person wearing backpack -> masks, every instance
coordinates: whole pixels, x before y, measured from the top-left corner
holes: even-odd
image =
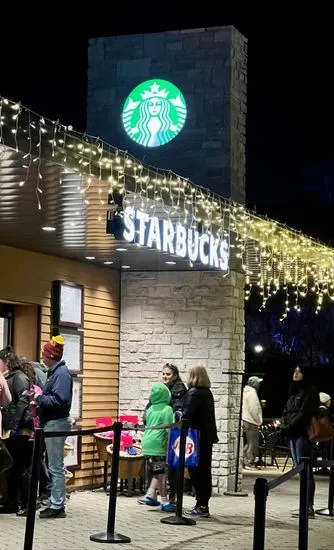
[[[3,430],[6,446],[13,460],[13,465],[7,473],[8,499],[5,509],[8,513],[15,512],[19,516],[25,516],[27,509],[32,460],[33,445],[31,438],[33,431],[33,424],[28,394],[35,381],[35,372],[31,363],[18,357],[12,348],[8,347],[0,351],[0,359],[7,368],[5,376],[11,394],[12,400],[3,410]]]

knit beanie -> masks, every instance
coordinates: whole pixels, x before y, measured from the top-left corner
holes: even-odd
[[[62,336],[58,335],[59,336],[53,336],[50,341],[45,344],[43,348],[43,355],[46,359],[58,362],[62,359],[63,354],[64,340]]]
[[[324,405],[325,405],[331,400],[331,396],[329,394],[322,392],[320,392],[319,395],[320,403]]]

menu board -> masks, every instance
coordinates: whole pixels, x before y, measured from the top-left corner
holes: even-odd
[[[80,438],[77,436],[67,436],[65,443],[65,453],[64,462],[65,468],[78,469],[80,468],[81,458],[81,447]],[[66,449],[66,447],[67,446],[70,448]]]
[[[74,378],[73,381],[73,385],[72,404],[70,412],[70,417],[76,419],[74,420],[78,420],[81,419],[82,399],[82,380],[79,378]]]
[[[63,357],[71,373],[76,374],[82,372],[82,357],[83,353],[82,348],[82,343],[83,337],[82,332],[74,331],[68,331],[60,329],[60,333],[64,340],[64,348]]]
[[[83,290],[81,286],[60,282],[60,307],[59,324],[63,325],[65,324],[75,326],[82,326],[82,312]]]

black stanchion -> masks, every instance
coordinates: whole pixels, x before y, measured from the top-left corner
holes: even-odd
[[[118,477],[119,463],[120,443],[121,439],[122,423],[116,422],[114,425],[114,436],[113,445],[112,466],[109,499],[109,501],[107,531],[91,535],[90,540],[101,543],[127,543],[131,542],[131,538],[115,532],[115,523],[116,509],[117,491]]]
[[[318,515],[327,516],[333,517],[334,515],[333,511],[334,495],[334,467],[332,466],[331,465],[330,470],[329,486],[328,501],[328,507],[322,509],[316,510],[316,514]],[[330,449],[330,460],[334,460],[334,448],[333,439],[331,440]]]
[[[40,465],[40,460],[43,442],[43,429],[38,427],[35,431],[31,476],[29,492],[27,515],[26,522],[24,544],[24,550],[32,550],[33,546],[34,529],[35,525],[36,506],[38,486]]]
[[[253,538],[253,550],[264,550],[265,546],[265,532],[266,510],[266,505],[268,493],[268,484],[267,479],[263,478],[257,478],[255,482],[254,488],[255,504],[254,525]]]
[[[299,529],[298,546],[298,550],[308,550],[308,517],[309,495],[309,482],[310,478],[311,458],[303,458],[301,459],[304,464],[304,468],[300,473],[300,482],[299,505]]]
[[[184,481],[185,457],[186,445],[186,441],[188,432],[189,424],[187,420],[183,420],[181,425],[180,434],[179,459],[179,464],[177,482],[178,482],[177,495],[176,511],[175,516],[160,519],[161,523],[167,524],[180,525],[196,525],[196,521],[194,519],[185,517],[183,515],[183,503]]]

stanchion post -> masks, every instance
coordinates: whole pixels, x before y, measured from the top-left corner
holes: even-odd
[[[255,504],[254,523],[253,540],[253,550],[264,550],[265,546],[265,532],[266,510],[266,505],[268,493],[268,484],[267,479],[263,478],[257,478],[255,482],[254,488]]]
[[[300,473],[300,483],[299,506],[299,529],[298,546],[298,550],[308,550],[308,516],[309,498],[309,494],[310,486],[309,488],[311,461],[311,459],[302,457],[301,461],[304,465],[304,467]]]
[[[330,470],[329,486],[328,499],[328,507],[322,509],[316,510],[316,514],[324,516],[328,516],[333,517],[334,513],[333,514],[334,494],[334,467],[332,466],[331,465]],[[334,459],[334,447],[333,438],[331,439],[330,450],[330,460],[333,461]]]
[[[189,425],[188,421],[184,419],[181,424],[180,434],[179,453],[179,464],[177,480],[177,496],[176,511],[175,516],[160,519],[161,523],[167,524],[182,525],[196,525],[196,521],[194,519],[185,517],[183,515],[183,503],[184,481],[185,458],[186,450],[186,444]]]
[[[34,529],[35,525],[36,506],[38,487],[40,464],[43,440],[43,428],[36,428],[34,440],[32,464],[31,477],[29,491],[27,515],[25,529],[24,550],[32,550],[33,546]]]
[[[332,465],[330,468],[329,493],[328,494],[328,514],[329,516],[333,516],[333,512],[334,494],[334,468]],[[333,459],[334,458],[330,459],[333,460]]]
[[[121,437],[122,427],[122,423],[116,422],[113,429],[114,430],[113,447],[112,464],[109,500],[107,531],[105,532],[94,534],[90,536],[90,540],[101,543],[127,543],[131,542],[131,538],[115,532],[116,503],[117,497],[118,474],[119,468],[119,458]]]

